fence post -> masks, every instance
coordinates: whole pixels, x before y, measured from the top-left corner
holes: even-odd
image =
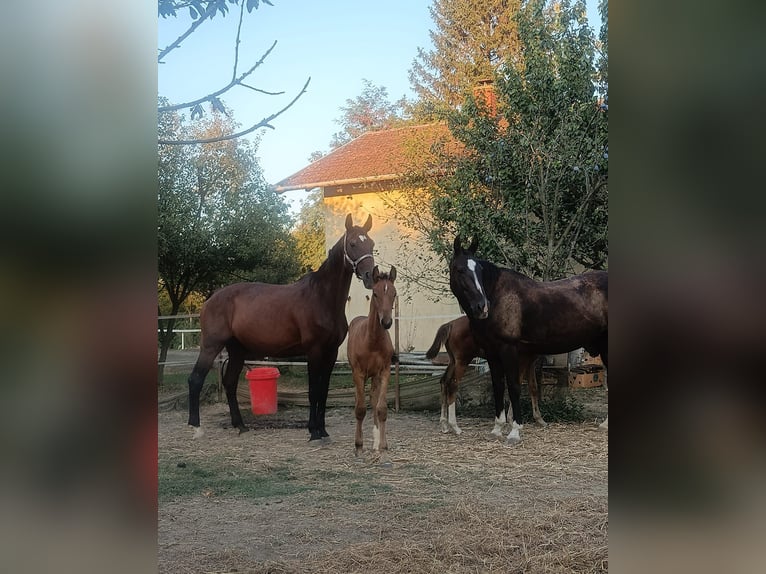
[[[400,408],[400,396],[399,373],[399,299],[397,294],[395,301],[395,318],[394,325],[395,347],[395,355],[397,358],[395,366],[395,411],[398,412]]]

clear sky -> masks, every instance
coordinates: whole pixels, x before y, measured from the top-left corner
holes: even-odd
[[[300,90],[310,76],[311,80],[306,93],[289,110],[271,122],[275,128],[259,130],[261,139],[258,156],[267,181],[273,184],[308,166],[310,153],[319,150],[327,152],[332,135],[341,128],[335,121],[347,99],[353,99],[362,93],[364,79],[386,88],[391,102],[405,95],[413,97],[407,75],[419,47],[431,49],[429,31],[434,26],[428,9],[431,4],[429,0],[388,0],[384,2],[365,0],[271,0],[274,6],[262,5],[244,18],[239,69],[240,73],[258,61],[275,40],[277,45],[265,61],[249,78],[249,85],[271,92],[286,92],[279,96],[267,96],[242,88],[235,88],[222,97],[243,127],[248,127],[285,106]],[[233,3],[230,14],[204,24],[159,66],[158,91],[175,103],[195,99],[223,87],[231,79],[238,10]],[[190,18],[159,19],[158,48],[165,48],[189,26]],[[588,17],[596,33],[600,26],[596,0],[587,0]],[[306,192],[287,192],[286,197],[295,206]]]

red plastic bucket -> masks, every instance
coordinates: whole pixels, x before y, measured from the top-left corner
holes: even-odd
[[[248,370],[245,377],[248,381],[250,393],[252,413],[257,415],[262,414],[275,414],[277,411],[277,380],[280,375],[279,370],[273,367],[260,367]]]

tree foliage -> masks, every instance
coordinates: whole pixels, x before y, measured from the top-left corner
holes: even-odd
[[[596,39],[586,20],[584,2],[525,1],[516,19],[523,66],[517,66],[517,59],[501,64],[493,79],[497,101],[496,114],[481,100],[468,95],[460,108],[447,114],[451,133],[459,143],[436,145],[436,158],[410,171],[408,191],[398,203],[397,218],[408,228],[426,237],[435,252],[446,260],[450,255],[456,233],[466,239],[478,235],[482,257],[541,279],[559,278],[584,268],[604,269],[608,258],[608,108],[605,104],[607,85],[599,71],[606,69],[606,51],[602,50],[600,60],[595,59]],[[417,272],[419,285],[432,288],[436,296],[447,288],[442,268],[436,270],[425,264]]]
[[[433,200],[434,214],[464,236],[478,234],[483,256],[546,280],[571,274],[578,266],[601,269],[607,264],[608,180],[608,112],[595,93],[597,73],[594,63],[595,36],[586,21],[584,2],[529,0],[519,13],[518,30],[522,45],[523,67],[501,66],[495,81],[500,117],[493,117],[480,103],[470,98],[461,110],[450,114],[450,125],[454,135],[465,145],[466,153],[455,160],[454,172],[441,179]],[[441,238],[440,247],[446,251],[449,238]]]
[[[362,80],[364,86],[361,94],[353,99],[347,99],[345,105],[340,108],[341,116],[333,121],[341,126],[342,130],[334,134],[330,143],[330,148],[335,149],[370,131],[390,129],[404,123],[407,118],[406,109],[408,101],[404,97],[395,102],[390,102],[386,87],[373,85],[368,79]]]
[[[297,276],[298,267],[289,230],[291,221],[285,201],[269,188],[255,157],[256,144],[243,140],[228,140],[191,148],[159,145],[159,185],[158,210],[159,273],[172,301],[181,301],[192,291],[199,290],[207,294],[228,283],[239,280],[254,280],[277,283],[290,281]],[[160,119],[160,131],[197,136],[214,136],[236,127],[230,119],[217,112],[187,130],[177,113]]]
[[[518,64],[519,44],[516,24],[514,17],[519,8],[520,0],[435,0],[429,9],[436,28],[429,33],[434,47],[430,52],[420,47],[409,73],[410,84],[420,100],[416,108],[418,115],[426,115],[440,109],[457,107],[478,80],[492,78],[499,67]]]
[[[297,216],[297,224],[293,233],[296,243],[296,247],[299,261],[304,270],[317,270],[327,257],[325,249],[325,223],[322,190],[318,188],[308,194],[307,198],[302,202],[301,208]]]

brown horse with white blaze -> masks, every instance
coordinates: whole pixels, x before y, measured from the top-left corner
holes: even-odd
[[[443,344],[449,356],[449,363],[440,381],[441,389],[441,408],[440,425],[443,433],[453,432],[458,435],[462,432],[457,423],[455,409],[456,397],[460,382],[470,362],[477,357],[485,358],[484,352],[475,341],[471,332],[468,316],[462,316],[440,326],[431,347],[426,352],[426,358],[434,359]],[[547,426],[539,410],[539,389],[536,368],[538,356],[525,351],[522,346],[519,352],[520,374],[527,382],[532,405],[533,417],[540,426]]]
[[[373,416],[373,451],[387,452],[386,424],[387,416],[387,392],[394,349],[388,330],[393,322],[392,311],[397,293],[394,283],[396,276],[396,269],[392,266],[389,273],[380,273],[376,265],[372,274],[372,293],[368,317],[361,316],[355,317],[349,325],[347,349],[348,358],[352,369],[355,388],[355,413],[356,419],[355,452],[357,457],[363,453],[363,440],[362,425],[367,410],[364,390],[367,379],[371,379],[370,399]]]
[[[276,285],[257,283],[239,283],[218,289],[203,305],[200,318],[202,332],[199,356],[189,378],[189,425],[195,428],[195,437],[201,435],[199,408],[200,391],[215,358],[226,347],[229,356],[228,365],[223,378],[233,426],[241,432],[248,430],[243,422],[235,393],[245,359],[256,360],[271,357],[288,357],[302,355],[307,357],[310,409],[308,427],[311,441],[329,437],[325,427],[325,411],[330,379],[340,346],[348,331],[345,309],[352,278],[355,273],[368,289],[372,287],[373,253],[374,241],[367,235],[372,225],[371,215],[363,226],[354,226],[350,213],[345,222],[345,232],[330,250],[327,258],[317,271],[311,272],[292,284]]]

